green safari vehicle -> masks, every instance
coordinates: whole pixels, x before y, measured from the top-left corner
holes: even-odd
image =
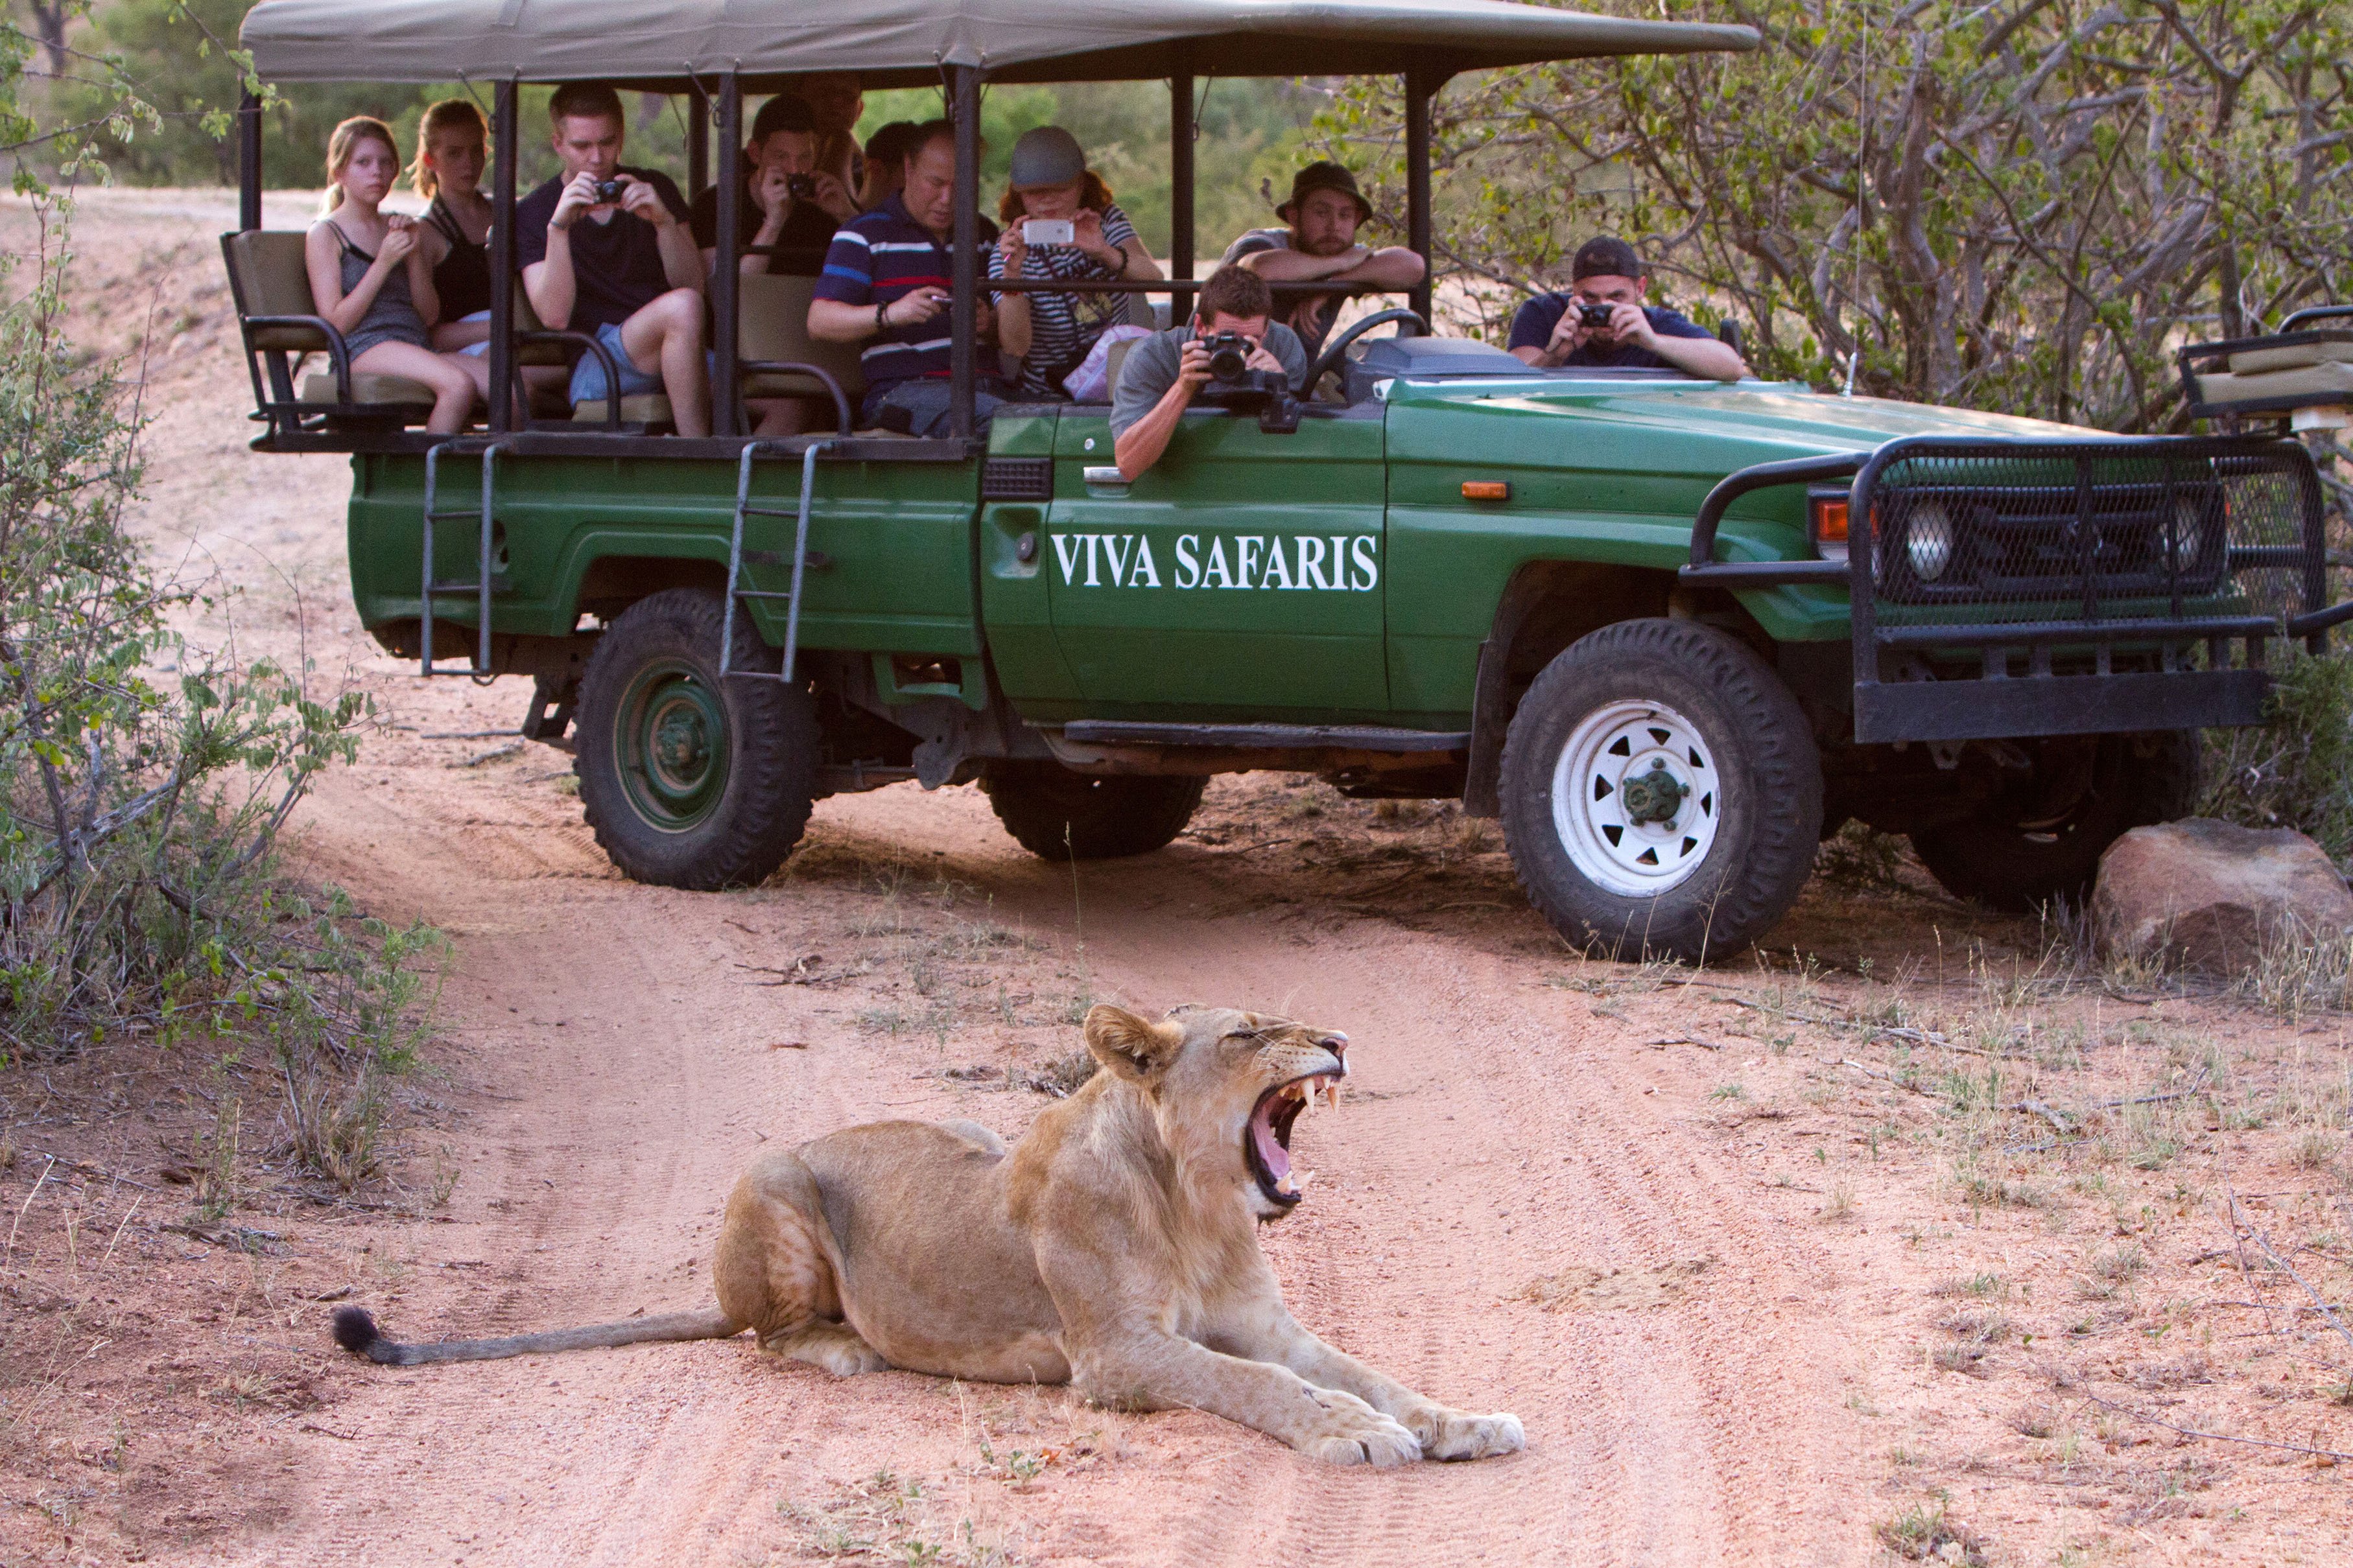
[[[1599,18],[1499,0],[840,0],[819,16],[784,0],[268,0],[242,33],[267,80],[484,81],[494,98],[493,277],[511,274],[520,82],[589,79],[688,98],[691,183],[716,176],[723,249],[712,277],[716,435],[660,436],[658,398],[533,418],[516,370],[581,340],[532,322],[519,295],[494,301],[488,426],[455,438],[422,435],[415,398],[353,376],[340,340],[287,279],[284,236],[262,229],[259,105],[244,109],[242,227],[224,239],[253,371],[259,450],[352,453],[349,550],[356,608],[379,641],[430,675],[532,676],[526,735],[574,744],[585,815],[615,863],[637,879],[699,889],[757,883],[789,855],[819,797],[895,783],[980,783],[1011,835],[1045,858],[1134,856],[1180,834],[1214,773],[1309,771],[1356,796],[1452,798],[1502,826],[1528,897],[1573,942],[1694,959],[1759,939],[1798,898],[1820,840],[1849,818],[1906,836],[1948,889],[2010,909],[2080,890],[2117,834],[2186,811],[2197,789],[2197,728],[2258,721],[2272,638],[2321,639],[2353,606],[2327,606],[2319,485],[2308,454],[2281,434],[2145,439],[1760,383],[1700,384],[1667,372],[1534,371],[1491,345],[1430,335],[1427,289],[1335,334],[1293,405],[1192,409],[1157,467],[1123,483],[1103,405],[1008,406],[973,436],[980,95],[985,82],[1166,79],[1171,109],[1171,279],[1096,288],[1165,295],[1180,321],[1193,295],[1192,119],[1197,77],[1392,73],[1405,79],[1410,245],[1429,255],[1430,97],[1457,71],[1593,55],[1754,48],[1748,28]],[[854,429],[855,361],[806,337],[786,279],[739,277],[733,241],[744,97],[813,69],[856,69],[868,86],[942,85],[957,133],[954,437],[913,439]],[[744,396],[787,390],[828,396],[838,429],[772,443],[744,437]],[[294,384],[306,351],[329,368]]]

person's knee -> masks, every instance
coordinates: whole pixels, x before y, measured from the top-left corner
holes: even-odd
[[[690,289],[676,289],[659,297],[649,304],[648,310],[656,313],[655,319],[667,334],[683,334],[698,342],[702,334],[704,319],[703,298],[699,291]]]

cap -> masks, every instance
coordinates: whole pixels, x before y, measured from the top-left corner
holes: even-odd
[[[1075,137],[1059,126],[1040,126],[1023,133],[1016,142],[1011,154],[1009,183],[1015,189],[1063,184],[1082,179],[1086,169],[1085,154]]]
[[[1572,266],[1572,281],[1580,281],[1590,277],[1608,276],[1639,279],[1645,275],[1644,265],[1632,247],[1621,239],[1612,237],[1598,237],[1586,242],[1576,253]]]
[[[1372,211],[1369,202],[1362,195],[1354,174],[1343,165],[1332,161],[1319,161],[1304,166],[1294,175],[1290,199],[1277,207],[1277,214],[1287,222],[1293,221],[1293,210],[1305,195],[1318,190],[1330,190],[1347,195],[1357,206],[1359,223],[1369,220]]]

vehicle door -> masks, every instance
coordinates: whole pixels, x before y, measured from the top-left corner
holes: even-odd
[[[1042,560],[1057,646],[1090,710],[1107,716],[1232,717],[1377,715],[1388,707],[1384,641],[1386,486],[1381,405],[1373,401],[1357,409],[1308,407],[1293,432],[1265,431],[1255,414],[1215,408],[1188,410],[1158,463],[1130,486],[1118,479],[1106,410],[1066,409],[1057,427],[1055,488]]]

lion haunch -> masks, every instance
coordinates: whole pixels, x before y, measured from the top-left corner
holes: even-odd
[[[1318,1089],[1333,1092],[1346,1072],[1345,1035],[1234,1009],[1177,1008],[1156,1024],[1116,1007],[1095,1006],[1085,1020],[1086,1044],[1103,1069],[1071,1098],[1048,1109],[1013,1147],[971,1121],[875,1123],[845,1130],[755,1163],[732,1192],[712,1263],[717,1309],[501,1339],[406,1344],[385,1339],[365,1310],[345,1306],[333,1318],[337,1343],[380,1364],[406,1365],[651,1342],[756,1334],[760,1349],[847,1374],[893,1367],[984,1381],[1071,1384],[1090,1398],[1127,1408],[1194,1407],[1224,1415],[1328,1461],[1383,1465],[1513,1453],[1525,1445],[1515,1416],[1467,1415],[1440,1405],[1316,1339],[1292,1318],[1257,1238],[1257,1226],[1287,1215],[1303,1195],[1288,1154],[1292,1126]]]

